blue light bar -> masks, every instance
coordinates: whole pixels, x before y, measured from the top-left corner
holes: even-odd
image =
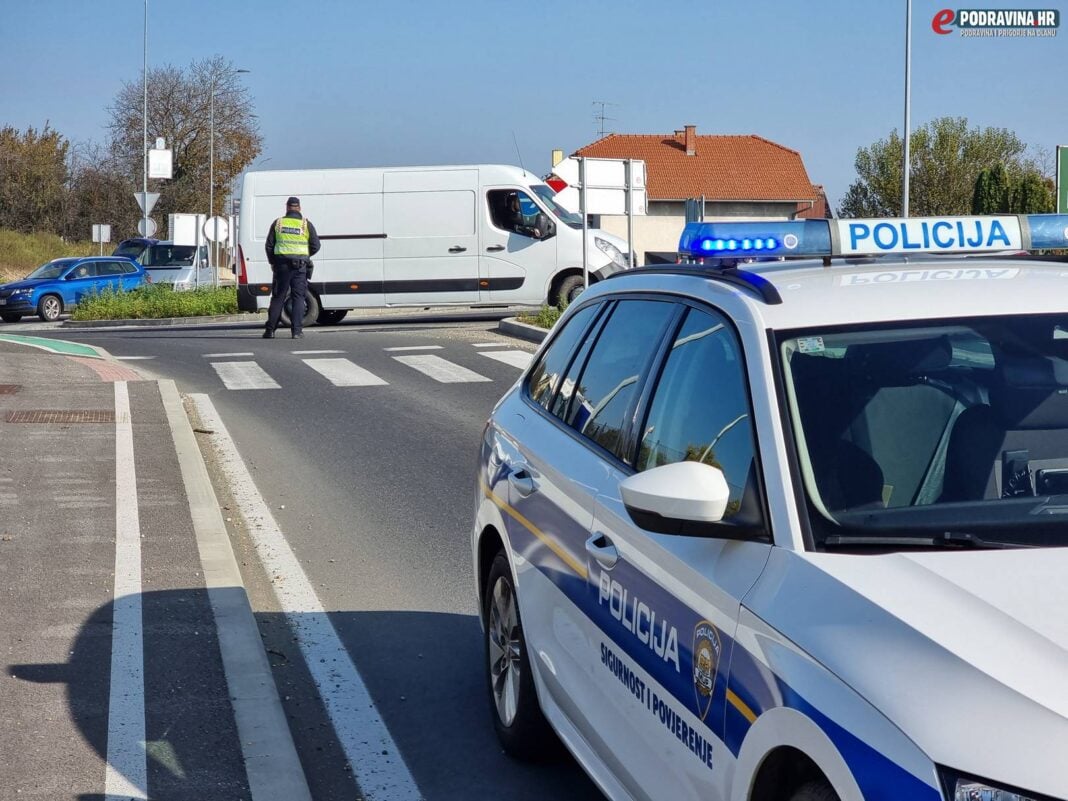
[[[1068,215],[1035,215],[959,216],[900,218],[687,223],[681,236],[679,255],[699,258],[798,257],[858,256],[929,253],[960,254],[1068,248]]]

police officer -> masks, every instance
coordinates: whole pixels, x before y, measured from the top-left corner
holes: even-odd
[[[320,241],[314,226],[301,215],[300,202],[297,197],[289,197],[286,204],[286,215],[274,221],[267,236],[266,245],[266,254],[273,271],[272,297],[263,339],[274,338],[274,332],[278,325],[287,292],[292,295],[291,321],[293,339],[301,338],[307,286],[311,262],[309,258],[320,250]]]

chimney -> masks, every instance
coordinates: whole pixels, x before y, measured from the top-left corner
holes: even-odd
[[[696,155],[696,125],[684,125],[686,156],[692,156]]]

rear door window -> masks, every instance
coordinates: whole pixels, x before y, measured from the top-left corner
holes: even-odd
[[[561,377],[568,366],[576,346],[591,323],[600,307],[595,304],[577,311],[567,322],[564,328],[556,334],[537,364],[527,378],[527,392],[530,399],[548,410]]]

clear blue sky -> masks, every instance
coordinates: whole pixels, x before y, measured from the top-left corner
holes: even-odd
[[[812,181],[825,184],[835,207],[852,179],[855,152],[903,124],[904,0],[755,0],[687,2],[458,0],[427,2],[408,0],[149,0],[149,66],[188,63],[220,53],[251,74],[243,76],[256,103],[268,168],[495,162],[516,163],[513,130],[526,167],[544,174],[554,146],[569,152],[597,139],[593,100],[611,101],[609,130],[621,133],[663,133],[694,123],[700,133],[755,133],[800,151]],[[0,0],[0,28],[8,70],[0,96],[0,125],[52,126],[74,141],[104,140],[108,106],[123,81],[140,80],[144,0]],[[973,125],[1008,127],[1033,146],[1068,144],[1068,18],[1054,39],[972,39],[934,34],[930,21],[946,0],[913,0],[913,125],[944,115],[966,116]],[[1066,3],[1046,2],[1063,13]]]

